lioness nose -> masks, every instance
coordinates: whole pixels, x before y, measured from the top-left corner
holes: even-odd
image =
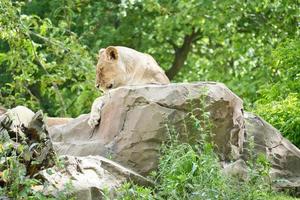
[[[107,89],[109,89],[113,88],[113,84],[109,84],[107,87]]]

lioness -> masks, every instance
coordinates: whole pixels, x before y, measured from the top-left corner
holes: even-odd
[[[156,84],[169,84],[170,82],[168,78],[152,56],[142,53],[130,48],[119,46],[110,46],[104,49],[100,49],[98,57],[98,62],[96,68],[96,87],[104,91],[122,86],[131,85]],[[93,129],[99,122],[100,118],[100,111],[103,105],[103,101],[102,97],[98,97],[94,102],[92,106],[90,118],[88,122]]]

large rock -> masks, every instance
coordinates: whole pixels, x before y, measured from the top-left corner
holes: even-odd
[[[54,146],[59,154],[79,156],[94,155],[110,156],[116,161],[135,170],[140,173],[146,174],[153,170],[157,167],[160,146],[168,137],[170,130],[176,130],[180,135],[183,141],[190,141],[194,142],[201,137],[201,133],[194,127],[195,122],[190,121],[192,113],[196,118],[203,119],[203,110],[209,111],[212,124],[213,140],[217,147],[217,151],[223,161],[238,158],[243,148],[244,134],[243,130],[244,126],[241,99],[234,94],[223,84],[210,82],[202,83],[189,83],[162,85],[131,86],[114,89],[109,91],[104,98],[105,104],[101,112],[101,121],[99,126],[94,130],[90,129],[87,123],[89,115],[83,115],[75,119],[64,125],[54,126],[49,129],[50,134],[54,142]]]
[[[83,157],[63,156],[61,158],[64,164],[64,167],[54,167],[40,172],[40,177],[47,182],[47,187],[41,187],[39,186],[33,189],[41,191],[45,194],[49,194],[56,196],[63,192],[66,194],[71,194],[77,198],[75,199],[94,200],[99,199],[104,199],[104,192],[107,191],[106,195],[107,195],[112,199],[115,190],[127,181],[133,181],[138,184],[146,186],[150,186],[154,183],[136,173],[112,161],[100,156],[87,156]],[[70,186],[68,190],[68,185]]]
[[[254,141],[254,151],[257,155],[260,153],[266,155],[271,164],[271,169],[270,174],[271,178],[274,182],[273,185],[278,188],[282,189],[287,188],[296,188],[299,192],[300,186],[300,150],[290,142],[281,135],[280,132],[258,116],[245,112],[245,117],[246,139],[247,137],[246,143],[249,142],[249,138],[253,137]],[[247,148],[248,144],[244,146]]]
[[[122,166],[121,165],[101,156],[87,156],[83,157],[65,156],[61,156],[58,163],[57,156],[52,147],[52,143],[45,128],[44,117],[41,111],[35,113],[26,107],[22,106],[18,106],[14,108],[7,110],[4,114],[0,115],[0,135],[5,144],[1,150],[3,155],[7,157],[1,161],[1,171],[11,164],[6,160],[17,157],[20,164],[26,168],[25,172],[27,177],[35,177],[44,185],[37,185],[32,188],[36,191],[40,191],[44,194],[50,194],[55,197],[59,198],[62,194],[68,195],[72,194],[77,199],[95,200],[93,199],[104,199],[104,190],[108,196],[112,199],[116,188],[120,187],[125,181],[132,181],[140,185],[148,186],[154,183],[133,171]],[[11,179],[4,180],[0,175],[1,188],[4,184],[11,184]],[[23,186],[21,182],[19,187]],[[20,145],[22,150],[20,151]],[[61,163],[58,165],[54,164]]]
[[[26,107],[22,106],[18,106],[14,108],[8,110],[4,114],[0,115],[0,127],[1,149],[1,155],[5,155],[5,159],[1,159],[0,170],[0,175],[3,171],[7,166],[11,166],[11,159],[15,159],[18,167],[19,166],[22,170],[21,166],[24,166],[26,170],[25,171],[27,177],[32,177],[41,170],[46,168],[51,167],[55,164],[56,156],[48,133],[44,125],[43,117],[43,113],[39,111],[35,113]],[[13,180],[9,179],[4,181],[1,175],[0,178],[0,184],[4,182],[9,186]]]
[[[62,120],[67,124],[56,125],[48,127],[56,152],[62,155],[70,155],[64,157],[66,161],[66,170],[53,168],[55,173],[51,175],[43,171],[42,176],[55,188],[63,188],[63,184],[71,179],[75,188],[76,197],[92,199],[100,194],[104,187],[112,191],[126,180],[130,179],[143,185],[152,183],[138,174],[102,157],[108,157],[142,174],[147,174],[157,167],[160,146],[175,131],[180,134],[182,141],[194,142],[201,138],[203,131],[198,129],[198,121],[189,121],[194,118],[202,120],[202,127],[210,127],[205,119],[204,110],[210,112],[210,120],[212,124],[213,140],[217,146],[216,151],[220,156],[224,169],[224,173],[246,179],[248,170],[245,162],[248,158],[249,142],[253,137],[255,154],[262,153],[271,161],[271,179],[276,187],[280,189],[288,188],[293,189],[300,189],[300,151],[280,134],[275,128],[257,116],[250,113],[242,113],[242,101],[221,83],[195,83],[193,84],[174,84],[161,86],[155,85],[125,87],[112,90],[104,96],[105,105],[102,109],[100,125],[94,130],[89,127],[87,122],[89,118],[88,114],[82,115],[75,119]],[[33,119],[34,113],[26,108],[18,107],[9,111],[6,115],[15,120],[11,125],[12,129],[27,126],[28,122]]]

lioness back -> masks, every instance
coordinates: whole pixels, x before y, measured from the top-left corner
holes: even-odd
[[[111,46],[100,50],[96,70],[96,87],[101,88],[105,90],[122,86],[127,85],[157,84],[166,84],[170,83],[168,78],[152,56],[148,54],[142,53],[135,50],[127,47],[117,46]]]
[[[103,90],[106,90],[122,86],[131,85],[156,84],[166,84],[170,83],[168,78],[152,56],[142,53],[130,48],[119,46],[110,46],[104,49],[100,49],[98,57],[98,62],[96,68],[96,87]],[[98,97],[93,103],[89,120],[88,119],[88,123],[92,129],[93,128],[98,125],[101,117],[101,109],[104,104],[103,97]]]

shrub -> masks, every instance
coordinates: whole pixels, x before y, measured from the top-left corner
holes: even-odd
[[[193,122],[194,127],[198,130],[198,133],[203,135],[197,143],[192,145],[187,143],[181,143],[178,138],[178,134],[172,129],[170,129],[170,140],[166,143],[162,145],[161,152],[162,154],[159,161],[158,170],[151,175],[156,185],[152,188],[148,188],[139,186],[129,183],[124,184],[117,192],[117,199],[184,199],[195,199],[199,200],[216,199],[228,200],[241,199],[247,200],[258,199],[269,199],[272,195],[270,188],[270,182],[266,181],[268,180],[269,165],[264,156],[256,156],[253,154],[250,158],[248,163],[249,167],[249,177],[246,181],[241,181],[234,177],[224,176],[220,164],[218,156],[214,151],[214,146],[209,140],[210,136],[209,121],[209,113],[203,112],[200,120],[191,112],[189,116]],[[203,111],[204,106],[199,105]],[[254,148],[250,144],[250,148]]]
[[[288,40],[277,47],[272,53],[267,64],[269,65],[270,74],[270,82],[262,86],[259,91],[260,97],[255,104],[254,112],[258,114],[281,131],[283,135],[300,148],[300,72],[300,39],[295,39],[293,40]]]
[[[39,176],[39,172],[43,170],[47,170],[56,164],[61,168],[63,163],[59,160],[53,149],[48,133],[44,125],[42,112],[37,112],[31,121],[29,127],[18,126],[10,125],[13,123],[12,118],[17,116],[10,116],[4,115],[0,116],[0,199],[5,197],[13,199],[54,199],[51,194],[45,195],[38,189],[44,184],[44,188],[47,190],[46,182]],[[70,199],[71,185],[66,185],[64,189],[57,192],[55,199]],[[34,187],[38,190],[33,189]]]
[[[13,2],[9,0],[1,0],[0,4],[0,103],[8,108],[18,105],[24,105],[34,110],[41,109],[53,116],[75,116],[88,111],[96,94],[93,90],[94,86],[92,75],[93,75],[93,59],[85,46],[80,43],[76,34],[68,30],[66,26],[62,23],[57,26],[53,25],[49,19],[42,19],[35,15],[26,15],[22,13],[22,4],[17,1]]]
[[[258,102],[256,105],[256,108],[255,112],[261,116],[271,124],[277,128],[282,132],[284,136],[300,148],[300,117],[299,112],[300,114],[300,100],[299,95],[294,93],[290,93],[285,99],[281,100],[274,100],[267,103],[262,103]]]
[[[204,145],[201,154],[193,147],[188,144],[183,144],[173,143],[172,145],[163,147],[164,154],[161,158],[158,170],[153,177],[156,183],[154,188],[147,188],[128,183],[124,184],[117,193],[117,198],[120,199],[201,199],[205,200],[210,199],[226,199],[230,200],[237,199],[269,199],[272,195],[269,185],[266,181],[265,166],[266,160],[263,158],[256,159],[256,163],[248,180],[244,182],[238,180],[233,177],[227,177],[223,175],[221,169],[217,155],[214,153],[212,145],[208,143]]]

